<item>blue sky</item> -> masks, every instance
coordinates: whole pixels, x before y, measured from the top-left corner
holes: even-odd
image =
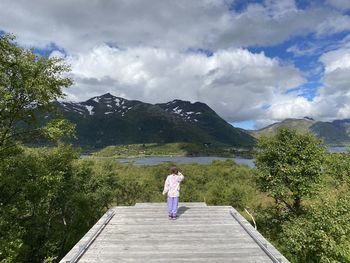
[[[283,63],[292,64],[302,72],[306,80],[303,84],[288,91],[285,93],[298,91],[300,96],[306,98],[311,102],[317,94],[318,90],[322,85],[322,78],[324,74],[324,68],[319,59],[322,54],[337,49],[338,45],[348,36],[349,31],[345,31],[329,36],[325,36],[321,38],[317,38],[311,33],[301,37],[299,36],[291,38],[279,44],[270,46],[256,46],[246,47],[253,53],[258,53],[262,52],[267,56],[277,58]],[[239,122],[232,122],[234,126],[246,129],[254,129],[256,122],[253,120],[246,120]],[[299,52],[304,54],[295,54],[291,48],[292,47],[298,47],[300,48]]]
[[[0,32],[16,34],[19,45],[32,48],[40,55],[63,57],[71,66],[71,76],[76,83],[66,91],[67,100],[80,101],[108,92],[129,99],[136,99],[152,103],[164,102],[177,99],[205,102],[227,121],[238,127],[254,129],[288,118],[302,118],[306,116],[325,121],[350,117],[350,0],[307,1],[303,0],[267,0],[253,1],[233,0],[173,1],[167,0],[95,1],[87,2],[82,0],[66,1],[17,1],[5,0],[0,2]]]

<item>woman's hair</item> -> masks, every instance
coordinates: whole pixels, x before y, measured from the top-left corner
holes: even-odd
[[[170,172],[173,174],[177,174],[178,172],[178,168],[174,166],[170,168]]]

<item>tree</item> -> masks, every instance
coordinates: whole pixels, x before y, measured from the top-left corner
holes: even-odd
[[[286,207],[292,212],[296,214],[300,212],[301,205],[303,198],[310,196],[315,193],[317,184],[319,183],[322,172],[322,166],[325,154],[325,148],[322,142],[309,133],[299,134],[295,130],[280,129],[274,137],[261,137],[258,141],[257,149],[258,151],[255,163],[257,171],[257,183],[261,190],[265,192],[270,196],[274,198],[277,204]]]
[[[31,142],[35,139],[47,138],[51,140],[57,141],[64,136],[73,132],[73,126],[64,120],[53,119],[45,124],[40,117],[49,112],[54,113],[53,102],[64,96],[62,88],[68,87],[73,82],[63,75],[70,69],[61,59],[36,56],[33,51],[19,47],[14,41],[14,35],[1,35],[0,40],[0,233],[0,262],[7,262],[40,262],[57,249],[55,239],[52,243],[48,237],[53,237],[52,232],[55,226],[62,226],[62,217],[56,214],[61,211],[56,206],[56,201],[60,194],[59,187],[71,177],[71,162],[78,157],[76,152],[61,146],[54,148],[52,152],[44,150],[32,151],[21,147],[22,143]],[[59,224],[53,223],[57,219]]]
[[[64,76],[65,72],[69,71],[69,67],[64,63],[62,59],[42,57],[37,55],[32,50],[20,48],[14,41],[16,37],[7,34],[0,37],[0,154],[14,146],[19,142],[27,142],[35,138],[43,136],[44,130],[39,128],[34,125],[38,120],[38,115],[49,112],[53,112],[53,106],[52,102],[65,96],[61,88],[70,86],[72,82],[70,78]],[[45,132],[52,131],[55,124],[63,125],[57,122],[51,124],[51,128]]]
[[[345,188],[350,189],[350,154],[348,153],[329,153],[328,155],[327,153],[326,164],[326,168],[325,170],[328,175],[333,179],[338,189],[339,188]]]
[[[44,262],[49,259],[56,260],[64,256],[67,252],[90,228],[107,209],[101,203],[113,200],[106,193],[113,181],[109,178],[98,178],[91,172],[91,164],[78,162],[79,152],[71,146],[61,144],[56,147],[44,148],[25,148],[21,153],[6,159],[6,162],[0,162],[1,185],[0,198],[1,202],[0,208],[0,262]],[[95,180],[99,180],[98,185]]]
[[[285,255],[289,257],[294,262],[326,263],[331,262],[350,262],[350,223],[349,225],[350,212],[349,208],[350,204],[350,196],[347,190],[336,196],[328,195],[321,198],[320,202],[314,204],[308,209],[307,213],[283,225],[283,234],[281,244],[289,244],[285,249]]]

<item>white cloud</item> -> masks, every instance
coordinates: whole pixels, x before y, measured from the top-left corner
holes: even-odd
[[[320,61],[324,64],[325,69],[325,73],[323,78],[324,82],[325,88],[323,92],[325,94],[332,94],[339,93],[344,94],[350,91],[350,81],[349,77],[350,75],[350,47],[345,47],[337,50],[328,52],[324,54],[320,57]]]
[[[315,108],[318,112],[320,117],[331,119],[340,118],[350,118],[350,111],[349,107],[350,103],[350,62],[349,64],[350,56],[350,50],[349,43],[344,43],[343,47],[336,50],[325,53],[320,58],[320,60],[324,65],[323,87],[319,91],[318,96],[313,100],[316,102]]]
[[[327,3],[341,10],[346,10],[350,9],[350,1],[348,0],[327,0]]]
[[[318,36],[322,36],[327,35],[338,33],[346,31],[349,31],[350,25],[350,17],[345,15],[335,15],[338,13],[333,13],[335,14],[330,14],[329,16],[325,17],[325,20],[317,26],[317,28],[316,32]]]
[[[108,92],[131,99],[136,99],[153,103],[170,101],[175,98],[192,101],[201,101],[206,103],[227,120],[243,120],[247,118],[254,118],[263,113],[262,106],[271,102],[275,94],[281,94],[291,88],[301,85],[304,81],[297,69],[291,66],[281,66],[277,60],[266,57],[263,53],[255,54],[243,49],[219,50],[209,57],[202,53],[182,52],[172,50],[143,47],[124,49],[113,48],[106,45],[96,47],[90,52],[67,57],[68,62],[72,65],[72,73],[76,81],[75,87],[68,90],[68,99],[87,99],[93,96]]]
[[[54,51],[50,53],[50,58],[56,58],[63,59],[67,56],[65,54],[57,50],[54,50]]]
[[[38,0],[26,1],[1,0],[0,5],[0,30],[15,33],[20,44],[42,48],[56,46],[63,48],[65,52],[53,51],[52,56],[65,57],[72,66],[72,74],[77,84],[68,90],[69,99],[79,101],[108,92],[118,96],[152,102],[163,102],[177,98],[192,101],[204,101],[228,121],[239,121],[249,119],[257,119],[261,123],[291,117],[311,116],[317,118],[331,118],[335,116],[348,116],[350,100],[348,77],[350,73],[350,53],[347,45],[322,55],[320,61],[325,67],[322,87],[311,102],[296,92],[292,93],[287,91],[302,84],[304,80],[301,73],[292,65],[283,66],[281,62],[262,54],[254,54],[243,48],[251,46],[266,46],[281,43],[295,36],[305,36],[311,33],[318,39],[337,33],[350,30],[350,18],[343,12],[349,8],[349,1],[341,0],[327,0],[328,6],[323,4],[313,4],[305,9],[298,9],[293,0],[267,0],[249,4],[241,11],[230,10],[231,0],[203,0],[199,1],[175,0],[124,0],[110,1],[56,0],[50,1]],[[321,53],[328,49],[318,47],[316,43],[304,47],[296,45],[287,50],[297,55]],[[187,51],[201,49],[213,50],[213,56]],[[265,105],[271,105],[267,111],[263,109]]]
[[[287,50],[287,52],[293,53],[294,56],[299,57],[314,55],[320,52],[320,46],[310,42],[306,42],[304,43],[300,43],[290,46]]]
[[[45,47],[54,43],[72,53],[82,51],[87,51],[96,46],[105,43],[115,44],[122,47],[139,46],[180,49],[185,50],[189,48],[209,48],[213,50],[254,45],[270,45],[280,43],[296,35],[305,35],[312,32],[322,35],[348,30],[349,26],[349,18],[338,11],[329,9],[324,6],[314,7],[303,10],[297,8],[293,0],[265,1],[261,4],[249,4],[243,12],[237,12],[229,9],[231,1],[223,0],[203,0],[199,1],[177,0],[154,0],[150,1],[136,0],[103,1],[63,0],[55,0],[51,1],[37,0],[28,1],[22,0],[15,1],[9,0],[2,0],[0,4],[0,29],[17,34],[20,43],[39,47]]]
[[[342,47],[332,51],[325,53],[319,58],[324,67],[324,74],[322,80],[321,79],[323,86],[319,87],[318,91],[315,97],[310,101],[303,97],[299,96],[298,92],[293,93],[286,95],[274,95],[271,105],[266,114],[261,122],[265,124],[270,121],[278,121],[283,120],[286,116],[294,118],[301,118],[305,116],[309,116],[317,120],[331,121],[329,120],[348,118],[350,117],[350,47],[350,42],[344,42]]]
[[[306,116],[310,116],[312,111],[311,107],[311,103],[305,98],[300,96],[276,96],[272,105],[267,112],[267,116],[274,120],[282,120],[286,118],[287,115],[290,118],[302,118]]]

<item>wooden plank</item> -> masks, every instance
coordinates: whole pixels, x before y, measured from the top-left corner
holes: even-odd
[[[114,207],[115,215],[78,262],[249,262],[273,262],[233,217],[230,212],[238,212],[229,206],[207,206],[203,203],[180,203],[179,216],[178,220],[168,220],[166,203],[139,203],[132,207]],[[93,234],[93,230],[103,223],[104,216],[97,223],[67,255],[63,260],[68,260],[81,244]],[[283,257],[272,245],[267,243],[276,254]],[[250,224],[243,218],[243,225]],[[288,262],[284,257],[282,262]]]
[[[136,258],[140,257],[145,256],[156,258],[163,258],[168,256],[169,258],[176,257],[183,257],[185,256],[189,258],[197,257],[201,257],[209,255],[212,257],[218,256],[225,257],[231,256],[243,258],[251,256],[264,257],[265,255],[260,251],[253,248],[247,248],[244,252],[236,250],[222,250],[219,255],[217,251],[208,251],[204,250],[200,251],[194,250],[195,251],[188,250],[179,251],[181,250],[164,251],[156,251],[152,250],[144,251],[132,251],[132,258]],[[130,257],[131,253],[128,251],[118,251],[118,253],[114,253],[110,251],[105,251],[107,252],[102,254],[100,253],[95,253],[101,251],[91,250],[85,254],[89,257],[84,257],[81,259],[88,258],[102,258],[123,257],[125,258]]]
[[[241,262],[250,263],[270,263],[271,261],[263,256],[256,255],[252,254],[251,255],[247,255],[243,258],[235,253],[226,253],[219,255],[216,253],[181,253],[183,254],[175,253],[161,253],[157,254],[135,254],[132,258],[127,255],[111,256],[105,256],[95,255],[95,257],[87,259],[82,259],[78,262],[84,262],[88,263],[93,262],[153,262],[172,262],[170,263],[179,262],[221,262],[236,262],[243,263]]]
[[[203,207],[207,206],[206,203],[202,202],[189,202],[191,203],[185,202],[179,202],[179,207],[184,207],[182,206],[191,207]],[[166,205],[163,201],[162,203],[136,203],[134,207],[138,207],[136,208],[143,207],[166,207]]]

